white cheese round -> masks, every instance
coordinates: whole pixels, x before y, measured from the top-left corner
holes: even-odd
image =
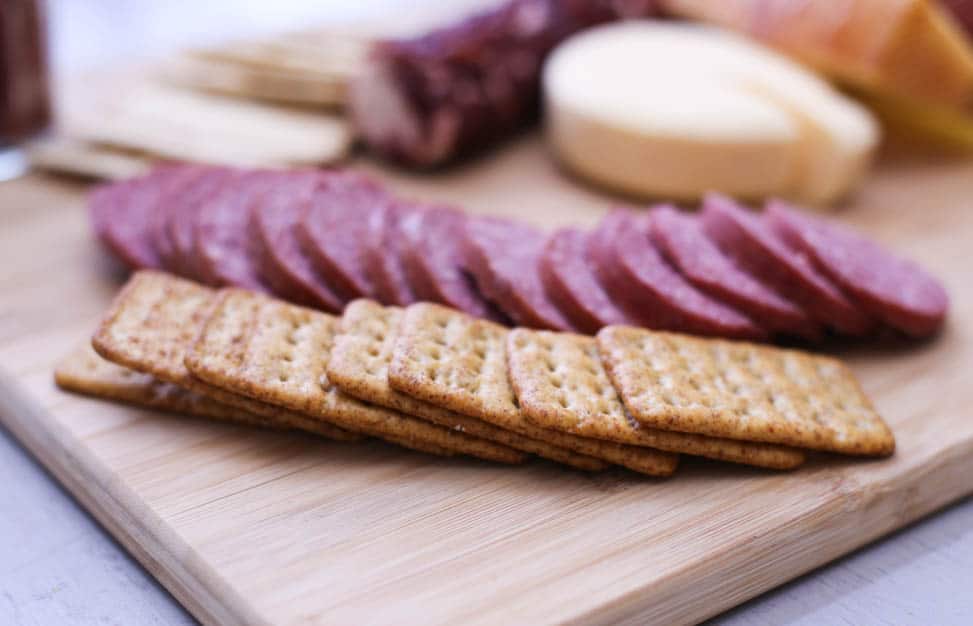
[[[711,190],[742,197],[780,195],[814,203],[828,202],[849,190],[866,168],[879,137],[877,125],[867,111],[806,70],[778,54],[728,32],[702,26],[633,20],[587,30],[557,47],[545,66],[543,77],[546,135],[557,158],[580,176],[607,187],[635,195],[692,200]]]

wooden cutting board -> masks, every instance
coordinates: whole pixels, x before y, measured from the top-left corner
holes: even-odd
[[[823,456],[787,475],[689,459],[672,480],[656,481],[619,471],[589,476],[538,462],[521,468],[493,467],[476,461],[429,458],[378,444],[336,444],[140,411],[61,393],[51,383],[55,360],[85,338],[123,278],[91,239],[83,210],[82,188],[37,177],[6,185],[0,194],[0,249],[5,253],[0,277],[0,418],[108,529],[204,623],[297,624],[677,623],[704,619],[850,551],[973,491],[973,392],[969,368],[973,360],[973,287],[969,278],[973,215],[969,207],[973,163],[884,164],[843,217],[920,261],[944,280],[955,302],[944,334],[929,343],[854,347],[843,351],[895,431],[899,449],[891,460],[857,461]],[[516,215],[546,226],[593,223],[611,202],[560,177],[531,136],[493,157],[443,176],[410,176],[363,164],[403,194],[459,203],[477,212]]]

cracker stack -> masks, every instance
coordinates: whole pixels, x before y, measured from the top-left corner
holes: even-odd
[[[280,428],[297,428],[342,441],[374,436],[408,448],[439,455],[466,455],[512,465],[533,455],[590,472],[615,464],[652,477],[673,474],[680,453],[774,469],[792,469],[805,461],[804,449],[873,456],[892,454],[895,438],[861,391],[850,371],[836,359],[739,342],[704,339],[624,327],[606,327],[595,338],[572,334],[508,328],[437,305],[422,302],[403,309],[361,300],[350,304],[340,318],[239,289],[212,290],[159,272],[138,272],[118,296],[93,338],[92,346],[70,356],[55,376],[61,387],[96,396],[202,416]]]

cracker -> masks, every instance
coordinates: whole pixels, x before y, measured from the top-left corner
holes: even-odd
[[[55,382],[62,389],[81,394],[147,408],[222,421],[227,421],[271,428],[285,428],[285,426],[189,391],[170,383],[163,382],[149,375],[109,362],[98,355],[89,344],[85,343],[66,355],[55,368]]]
[[[748,343],[690,337],[684,335],[625,327],[607,327],[597,334],[598,347],[607,372],[630,414],[645,426],[711,436],[772,443],[848,454],[881,456],[893,453],[895,444],[891,430],[873,408],[851,371],[837,359]]]
[[[141,373],[107,361],[100,357],[87,342],[63,359],[55,371],[55,382],[64,390],[109,400],[122,402],[142,407],[222,421],[227,421],[274,429],[287,429],[295,424],[285,424],[248,413],[169,383],[162,382],[147,374]],[[431,454],[443,456],[452,456],[452,452],[437,446],[414,441],[394,440],[396,444]],[[322,423],[311,418],[304,418],[304,422],[297,420],[302,429],[314,433]]]
[[[327,366],[327,374],[330,381],[347,394],[369,403],[400,411],[461,432],[493,441],[580,469],[592,471],[602,469],[607,465],[600,460],[501,428],[487,422],[438,407],[392,389],[388,383],[387,374],[403,310],[399,307],[385,307],[373,301],[361,299],[350,303],[345,309]]]
[[[439,449],[505,463],[520,463],[527,456],[511,448],[443,428],[401,413],[368,405],[345,394],[330,383],[326,373],[326,365],[340,319],[327,314],[275,300],[255,293],[236,289],[225,289],[218,294],[213,312],[198,339],[185,358],[185,364],[194,375],[214,386],[266,403],[319,418],[357,432],[361,432],[397,442],[414,442],[414,446],[432,446]]]
[[[150,375],[155,378],[283,425],[294,427],[336,440],[353,441],[361,438],[360,434],[341,429],[329,423],[316,420],[213,387],[193,377],[184,364],[185,355],[215,304],[215,292],[196,283],[155,271],[136,272],[117,296],[92,339],[92,345],[99,355],[112,362]]]
[[[475,318],[446,307],[420,302],[407,308],[403,316],[388,373],[389,384],[395,389],[429,403],[489,422],[502,428],[651,475],[669,475],[676,469],[677,455],[648,448],[582,437],[538,427],[528,420],[521,411],[508,380],[505,350],[507,329],[495,323]]]
[[[789,469],[799,466],[805,459],[804,452],[791,448],[763,443],[755,443],[661,430],[640,425],[627,414],[601,362],[595,338],[575,334],[515,329],[509,333],[507,341],[507,358],[510,380],[523,413],[538,426],[582,436],[776,469]]]

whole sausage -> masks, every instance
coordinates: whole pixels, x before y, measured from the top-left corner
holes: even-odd
[[[643,17],[655,13],[655,0],[511,0],[499,7],[413,39],[378,41],[364,70],[351,88],[351,114],[360,134],[372,151],[390,160],[416,167],[433,167],[476,152],[509,135],[537,116],[540,70],[545,57],[559,42],[583,28],[625,17]]]

